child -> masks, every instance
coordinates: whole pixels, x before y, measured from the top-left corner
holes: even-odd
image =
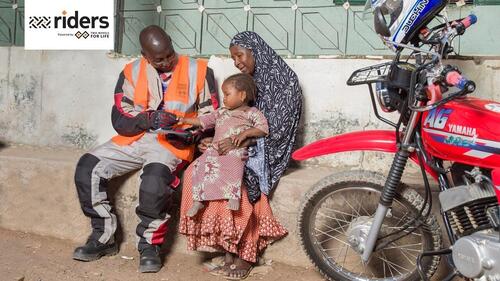
[[[245,147],[239,147],[246,139],[254,137],[262,137],[268,135],[268,126],[266,118],[257,108],[248,105],[255,100],[256,88],[252,77],[247,74],[239,73],[229,77],[222,83],[222,89],[224,96],[224,107],[212,113],[196,118],[180,118],[179,122],[201,127],[205,130],[215,127],[215,134],[211,146],[195,161],[192,178],[193,186],[193,205],[188,211],[186,215],[193,218],[204,206],[203,201],[228,199],[228,210],[239,210],[241,191],[241,185],[247,152]],[[218,141],[230,137],[233,143],[238,148],[230,151],[225,155],[219,155],[217,145]]]

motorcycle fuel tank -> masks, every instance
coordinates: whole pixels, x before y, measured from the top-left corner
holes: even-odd
[[[447,103],[430,111],[424,112],[422,119],[422,134],[424,146],[429,153],[436,157],[450,161],[454,161],[476,166],[493,169],[500,168],[500,103],[471,97],[465,97]]]

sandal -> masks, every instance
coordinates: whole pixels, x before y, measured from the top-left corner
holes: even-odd
[[[253,266],[249,265],[249,266],[244,273],[240,276],[228,276],[232,273],[245,271],[245,268],[238,267],[236,264],[231,264],[228,268],[232,271],[227,272],[228,275],[224,277],[225,279],[230,280],[242,280],[248,277],[253,268]]]
[[[211,274],[217,276],[226,276],[229,274],[230,266],[234,262],[234,258],[232,254],[228,252],[226,252],[224,257],[222,261],[215,261],[215,260],[220,258],[220,257],[212,259],[211,263],[210,263],[213,267],[209,270],[207,271]]]
[[[227,276],[228,274],[228,269],[230,269],[230,265],[229,265],[224,262],[223,262],[218,266],[217,266],[209,271],[208,271],[211,275],[218,276]]]

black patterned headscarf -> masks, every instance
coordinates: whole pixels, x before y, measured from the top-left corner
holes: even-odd
[[[257,87],[257,96],[254,104],[267,118],[269,126],[269,133],[268,137],[257,139],[257,146],[249,149],[250,156],[245,168],[244,181],[248,191],[250,201],[255,202],[260,198],[261,192],[267,195],[275,188],[282,174],[287,168],[295,141],[302,108],[302,93],[296,73],[290,68],[280,56],[255,32],[245,31],[234,36],[229,46],[237,45],[250,50],[255,60],[255,66],[253,77]]]

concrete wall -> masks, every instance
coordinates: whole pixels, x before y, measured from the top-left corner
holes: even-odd
[[[71,147],[87,149],[105,141],[115,134],[110,121],[110,111],[113,101],[113,92],[118,73],[131,58],[114,58],[102,51],[27,51],[19,47],[0,47],[0,102],[0,140],[40,146],[61,147]],[[372,64],[381,63],[380,59],[286,59],[298,75],[304,92],[304,113],[298,146],[317,139],[348,131],[382,127],[382,123],[376,119],[372,111],[369,95],[366,86],[348,87],[345,82],[354,70]],[[456,61],[452,63],[460,65],[466,75],[478,83],[478,91],[473,95],[500,101],[500,91],[495,91],[495,86],[500,80],[500,60],[491,59],[480,61]],[[237,71],[232,65],[232,59],[212,57],[210,63],[219,81]],[[342,159],[342,165],[355,165],[360,164],[371,165],[369,159],[360,154],[347,154]],[[340,162],[327,157],[314,160],[309,163],[335,165]],[[381,160],[377,157],[373,159],[376,163]]]

